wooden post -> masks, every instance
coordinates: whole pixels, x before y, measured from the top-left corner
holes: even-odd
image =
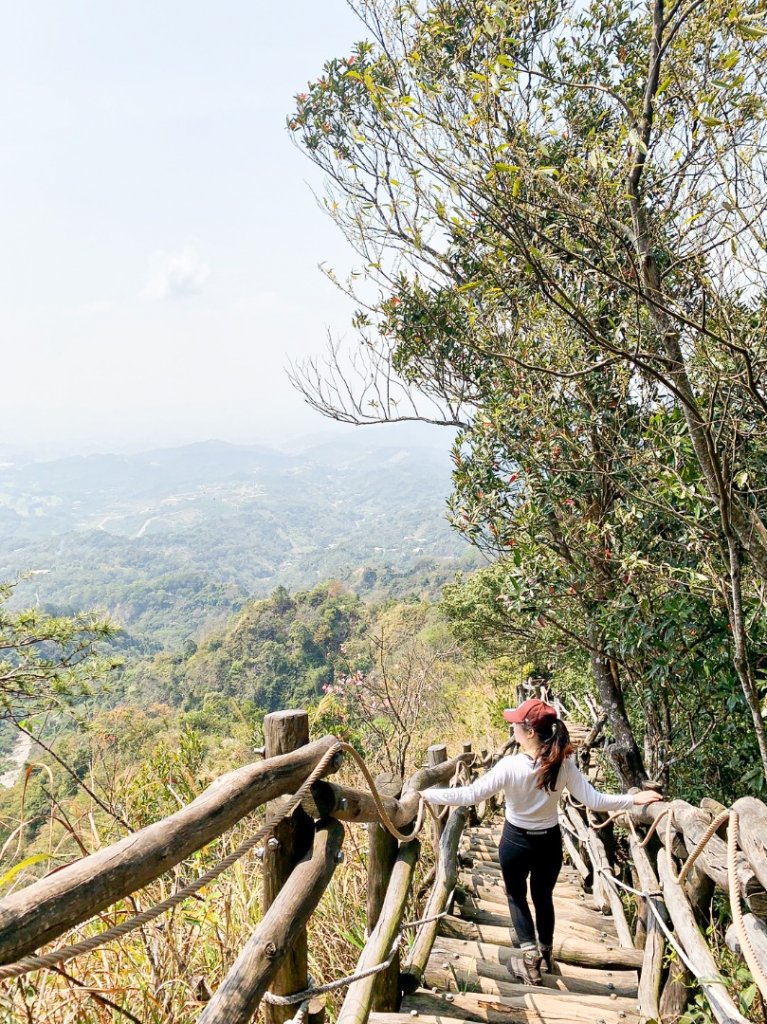
[[[378,922],[387,892],[398,851],[398,841],[380,824],[371,821],[368,825],[368,871],[367,932],[371,937]],[[385,1012],[394,1012],[398,1009],[399,997],[399,958],[395,957],[394,961],[388,969],[375,977],[373,984],[372,1009]],[[403,782],[400,777],[389,772],[376,777],[375,784],[379,794],[394,798],[400,797]]]
[[[454,807],[451,812],[437,852],[438,857],[434,884],[423,914],[425,919],[436,918],[420,924],[403,970],[403,990],[411,994],[420,984],[439,928],[440,920],[437,916],[448,908],[448,901],[456,885],[458,873],[457,859],[458,847],[468,814],[468,807]]]
[[[400,927],[415,868],[420,852],[419,840],[414,840],[399,847],[378,921],[368,939],[354,970],[361,972],[386,960]],[[338,1024],[365,1024],[371,1011],[371,1003],[379,975],[357,980],[350,985],[337,1019]],[[398,962],[399,956],[395,955],[394,962]]]
[[[314,830],[313,821],[300,806],[290,818],[282,821],[266,844],[263,862],[263,910],[265,914],[277,897],[294,868],[311,847]],[[303,710],[283,710],[266,715],[263,722],[266,759],[295,750],[309,742],[308,713]],[[307,940],[305,928],[301,928],[272,982],[271,991],[282,996],[307,988]],[[264,1017],[266,1024],[282,1024],[293,1017],[296,1008],[264,1003]],[[276,801],[267,804],[267,815],[279,813],[280,803]]]
[[[738,1010],[724,984],[714,980],[719,977],[718,968],[706,940],[699,929],[682,887],[673,881],[669,873],[665,849],[658,853],[658,872],[662,886],[665,903],[670,915],[677,935],[694,971],[697,980],[707,999],[715,1017],[722,1024],[747,1024],[747,1020]]]
[[[646,927],[643,951],[644,955],[639,984],[638,999],[640,1019],[651,1021],[660,1019],[660,1003],[665,945],[665,937],[654,914],[647,907],[646,914]],[[630,848],[640,890],[649,893],[659,892],[659,883],[646,849],[641,846],[634,832],[629,829],[629,840]],[[655,907],[661,909],[656,897],[650,896]]]
[[[445,744],[436,744],[429,747],[427,751],[427,762],[428,766],[433,768],[445,763],[447,760],[447,749]],[[435,853],[435,857],[438,856],[440,838],[444,829],[445,821],[436,819],[431,816],[430,821],[433,848]]]
[[[306,922],[315,909],[339,862],[344,834],[343,825],[330,820],[317,828],[312,847],[293,871],[289,884],[284,887],[246,943],[221,985],[201,1014],[198,1024],[249,1024],[271,980],[277,975],[280,965],[286,962],[297,936],[305,932]],[[276,1007],[264,1003],[264,1010],[287,1010],[292,1018],[298,1006]]]

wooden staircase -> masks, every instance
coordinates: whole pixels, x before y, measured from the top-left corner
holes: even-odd
[[[472,829],[464,837],[463,852],[473,859],[472,867],[459,873],[461,892],[457,893],[453,914],[443,919],[424,977],[424,987],[404,997],[399,1013],[372,1012],[370,1024],[402,1024],[415,1018],[423,1024],[453,1024],[458,1021],[478,1021],[500,1024],[535,1022],[557,1024],[622,1024],[639,1020],[637,1009],[638,972],[642,962],[642,951],[620,947],[612,918],[599,912],[580,887],[578,874],[565,866],[555,889],[556,930],[555,937],[555,974],[544,974],[543,986],[527,986],[512,978],[506,968],[512,945],[509,915],[498,862],[497,844],[503,824]]]

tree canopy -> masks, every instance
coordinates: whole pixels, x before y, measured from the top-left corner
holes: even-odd
[[[355,5],[368,37],[347,56],[331,60],[298,100],[289,128],[328,177],[326,204],[360,258],[359,277],[338,283],[356,297],[359,344],[347,360],[336,345],[327,357],[294,369],[294,380],[310,402],[329,415],[359,423],[417,417],[459,427],[452,508],[455,525],[498,560],[489,578],[502,634],[535,645],[542,630],[549,652],[586,658],[611,730],[613,762],[631,783],[698,750],[727,707],[758,750],[767,776],[767,740],[763,720],[763,588],[767,582],[765,330],[767,198],[764,191],[767,28],[746,4],[613,0],[588,3],[450,1],[430,5],[363,0]]]

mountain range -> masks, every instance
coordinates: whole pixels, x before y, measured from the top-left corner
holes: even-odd
[[[264,595],[279,585],[299,589],[333,576],[360,591],[401,594],[436,587],[460,566],[473,565],[473,554],[445,521],[444,503],[451,486],[448,452],[428,447],[375,445],[356,438],[327,440],[291,454],[267,447],[212,441],[127,455],[91,455],[40,462],[6,457],[0,466],[0,580],[28,574],[17,587],[15,603],[38,604],[69,612],[89,607],[108,612],[138,642],[152,648],[172,646],[220,621],[246,599]]]

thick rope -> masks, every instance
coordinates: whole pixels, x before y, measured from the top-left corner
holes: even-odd
[[[29,956],[11,964],[0,966],[0,979],[17,977],[34,970],[53,967],[99,947],[108,942],[122,937],[160,916],[197,892],[220,876],[224,871],[271,834],[280,822],[291,815],[301,802],[310,788],[323,774],[332,760],[343,748],[339,741],[326,752],[298,790],[285,804],[276,820],[269,821],[234,851],[208,871],[161,902],[128,920],[80,942],[66,946],[42,956]]]
[[[344,742],[339,745],[345,752],[349,753],[359,768],[368,784],[374,803],[381,819],[381,823],[391,835],[399,841],[405,843],[413,841],[416,837],[422,826],[424,818],[424,806],[426,802],[421,796],[420,800],[417,818],[411,834],[402,833],[393,823],[384,806],[376,789],[374,781],[363,759],[353,746]]]
[[[737,868],[737,845],[739,833],[739,816],[737,811],[730,809],[729,814],[730,821],[728,834],[727,855],[728,885],[730,892],[730,901],[732,914],[744,957],[754,980],[758,986],[763,999],[767,998],[767,976],[761,965],[745,926],[741,905],[742,893]]]
[[[767,998],[767,975],[761,965],[745,926],[741,904],[742,890],[737,868],[739,821],[738,813],[732,809],[721,811],[711,822],[703,835],[689,855],[677,874],[674,869],[671,847],[672,843],[673,809],[670,805],[655,819],[651,828],[640,846],[645,846],[662,818],[667,814],[665,841],[665,852],[668,871],[672,881],[679,886],[683,883],[696,860],[711,839],[725,822],[729,821],[727,845],[727,879],[731,911],[743,955],[763,998]],[[598,873],[617,885],[644,898],[659,921],[667,937],[676,950],[680,951],[654,906],[650,897],[658,894],[641,892],[620,881],[602,869],[597,869]],[[688,961],[683,957],[685,964],[695,974]],[[629,819],[632,829],[634,823]]]
[[[684,863],[678,874],[675,875],[671,852],[673,820],[673,807],[670,806],[667,813],[666,826],[666,838],[665,847],[669,872],[674,882],[681,884],[686,878],[693,865],[707,844],[721,826],[730,818],[731,812],[727,810],[721,812],[714,818],[697,844]],[[730,886],[733,878],[729,878]]]
[[[279,995],[269,992],[265,992],[263,997],[264,1001],[273,1005],[292,1005],[306,1001],[314,997],[349,985],[354,982],[379,973],[385,970],[391,965],[400,945],[402,937],[399,933],[395,939],[389,956],[386,961],[356,973],[319,986],[310,987],[299,992],[288,995]]]
[[[122,923],[81,941],[40,956],[28,956],[10,964],[0,966],[0,980],[21,976],[32,971],[53,967],[91,951],[111,941],[121,938],[155,919],[182,902],[215,880],[227,869],[253,848],[270,836],[281,821],[290,816],[302,801],[313,784],[322,776],[331,760],[341,752],[348,752],[360,769],[368,785],[382,824],[392,836],[402,842],[411,842],[418,834],[423,824],[426,802],[421,796],[418,812],[412,834],[407,835],[398,830],[385,810],[372,777],[363,759],[350,744],[338,740],[323,756],[298,790],[285,804],[277,818],[268,821],[252,836],[200,877],[178,890],[165,900]],[[459,774],[457,766],[454,778]]]
[[[263,997],[264,1001],[274,1005],[293,1005],[297,1003],[308,1003],[311,998],[349,985],[357,981],[384,971],[391,965],[403,939],[403,932],[407,929],[418,927],[423,924],[435,921],[449,914],[449,909],[435,915],[408,922],[402,923],[393,943],[391,951],[387,960],[371,967],[320,986],[313,986],[289,995],[277,995],[267,991]],[[448,907],[452,900],[455,890],[453,890],[448,898]],[[294,1024],[298,1015],[292,1019]]]

